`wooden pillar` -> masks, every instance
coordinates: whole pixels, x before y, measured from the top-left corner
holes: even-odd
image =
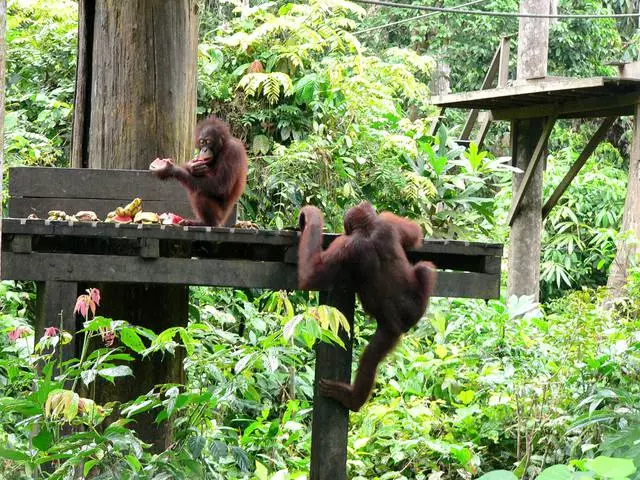
[[[352,348],[352,339],[342,332],[341,337],[345,345],[346,349],[322,343],[317,343],[316,352],[314,402],[312,429],[311,464],[311,480],[347,480],[346,470],[349,411],[336,401],[318,395],[318,381],[322,378],[351,382]],[[355,296],[353,292],[341,290],[333,290],[329,292],[322,292],[320,298],[321,303],[330,305],[339,309],[349,321],[353,336],[353,320],[355,301]]]
[[[536,301],[539,297],[539,290],[541,238],[542,180],[544,162],[540,162],[533,173],[529,186],[523,196],[521,206],[513,220],[510,234],[508,260],[508,295],[533,295]],[[548,37],[549,25],[548,19],[534,18],[520,18],[519,25],[517,75],[517,80],[521,81],[533,78],[546,76],[547,70]],[[544,128],[544,118],[514,121],[512,125],[512,150],[513,164],[524,171],[531,160],[531,155]],[[520,0],[520,13],[548,14],[550,10],[550,0]],[[513,174],[513,193],[517,192],[524,174]]]
[[[72,153],[72,166],[79,167],[116,169],[146,169],[155,157],[170,157],[181,163],[190,157],[196,117],[197,53],[198,30],[197,11],[198,0],[80,0],[78,59]],[[102,300],[99,313],[103,316],[126,320],[156,331],[172,326],[186,326],[188,313],[188,289],[183,286],[156,286],[119,284],[89,285],[102,288]],[[158,383],[183,382],[182,356],[156,356],[134,363],[135,378],[117,379],[115,389],[102,382],[95,398],[101,403],[113,400],[124,402],[148,392]],[[170,426],[155,426],[150,415],[137,417],[135,429],[145,441],[153,444],[157,451],[170,445]]]
[[[622,294],[622,288],[626,282],[629,267],[635,262],[638,251],[637,243],[640,239],[640,162],[640,103],[635,108],[633,123],[632,143],[630,155],[628,179],[627,193],[624,207],[622,223],[620,232],[632,232],[632,238],[618,240],[616,257],[610,268],[607,286],[610,290],[610,297],[614,298]]]

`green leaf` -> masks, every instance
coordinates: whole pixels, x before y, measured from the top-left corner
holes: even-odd
[[[249,472],[250,468],[250,461],[245,451],[239,447],[233,446],[231,450],[233,456],[239,469],[243,472]]]
[[[34,437],[32,441],[34,446],[41,451],[45,451],[49,449],[53,443],[53,436],[51,432],[47,429],[43,428],[38,435]]]
[[[563,465],[555,465],[544,469],[536,479],[537,480],[571,480],[572,474],[571,470],[567,466]]]
[[[260,154],[264,155],[268,153],[270,149],[270,143],[269,138],[265,135],[256,135],[253,140],[252,150],[255,155]]]
[[[89,474],[91,470],[98,462],[98,460],[94,459],[92,459],[85,462],[83,470],[85,478]]]
[[[206,443],[206,438],[200,435],[190,437],[187,443],[190,452],[194,459],[199,459]]]
[[[441,156],[437,156],[429,156],[429,162],[435,172],[438,176],[442,174],[446,165],[448,161],[447,157]]]
[[[7,449],[0,447],[0,458],[5,458],[10,460],[27,462],[31,459],[28,455],[20,451]]]
[[[636,472],[636,468],[632,460],[628,459],[618,458],[603,456],[599,456],[587,462],[588,468],[597,474],[605,478],[622,478],[627,477]]]
[[[476,393],[472,390],[466,390],[464,391],[463,391],[458,394],[458,398],[462,403],[466,405],[470,404],[473,400]]]
[[[255,476],[259,480],[268,480],[268,471],[266,467],[263,464],[256,460],[256,466],[254,474]]]
[[[220,458],[228,456],[228,449],[226,444],[218,440],[214,440],[210,446],[209,451],[212,457],[213,461],[218,462]]]
[[[119,366],[108,368],[103,369],[98,372],[100,376],[107,377],[114,377],[133,376],[132,369],[128,366],[123,365]]]
[[[131,467],[135,472],[139,472],[141,470],[142,466],[138,459],[134,456],[130,454],[125,456],[125,460]]]
[[[89,369],[91,370],[82,371],[81,374],[81,378],[83,382],[86,386],[88,386],[95,380],[97,373],[98,372],[94,369]]]
[[[129,327],[125,327],[119,331],[121,341],[128,347],[132,350],[137,353],[141,353],[145,348],[144,344],[139,336],[134,329]]]
[[[237,362],[234,368],[234,373],[237,374],[239,373],[246,368],[249,363],[255,358],[256,354],[257,353],[253,353],[246,355]]]
[[[504,470],[496,470],[483,475],[476,480],[518,480],[516,476],[510,471]]]

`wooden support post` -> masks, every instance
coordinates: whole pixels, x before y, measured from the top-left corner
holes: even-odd
[[[191,154],[196,115],[197,42],[198,38],[197,0],[148,1],[80,0],[76,97],[72,139],[72,166],[100,169],[121,169],[146,170],[151,160],[157,157],[184,159]],[[101,314],[115,319],[122,319],[158,332],[170,326],[185,326],[188,320],[188,292],[186,286],[170,285],[139,285],[106,283],[99,286],[102,293]],[[182,383],[184,377],[181,352],[173,356],[138,359],[133,365],[135,378],[116,379],[116,385],[106,382],[97,382],[95,400],[101,404],[111,401],[126,402],[150,390],[159,383]],[[164,450],[172,443],[170,421],[156,426],[150,413],[137,418],[136,430],[144,441],[151,443],[156,452]],[[141,244],[141,256],[153,258],[158,252],[153,243]],[[152,264],[158,261],[144,259],[145,263]]]
[[[631,232],[635,238],[623,238],[618,241],[616,257],[610,268],[607,286],[610,290],[610,297],[615,298],[620,295],[627,278],[628,268],[634,264],[638,250],[637,242],[640,237],[640,103],[635,106],[635,114],[633,120],[633,131],[629,167],[627,192],[620,232]]]
[[[318,380],[325,378],[350,382],[351,376],[352,350],[352,339],[342,332],[341,337],[345,345],[345,349],[323,343],[319,343],[316,348],[314,404],[312,428],[311,467],[311,480],[347,480],[346,467],[349,411],[336,401],[319,396],[317,390]],[[351,326],[351,335],[353,335],[353,320],[355,301],[355,296],[353,292],[341,290],[333,290],[329,292],[321,292],[320,299],[321,303],[336,307],[345,315]]]
[[[519,205],[519,210],[510,223],[511,227],[508,258],[509,262],[508,275],[508,295],[531,295],[538,301],[539,292],[541,239],[542,181],[543,164],[539,161],[530,173],[529,185],[519,201],[515,198],[511,205]],[[517,81],[547,76],[547,64],[549,21],[543,18],[529,18],[521,17],[519,21]],[[538,138],[542,137],[544,126],[544,119],[528,119],[514,122],[511,134],[513,145],[512,156],[514,165],[526,171],[533,159],[532,155]],[[550,0],[520,0],[520,13],[548,14],[550,8]],[[520,189],[521,175],[513,174],[513,191]]]
[[[572,181],[597,147],[605,136],[608,131],[617,118],[615,115],[604,119],[600,126],[579,156],[545,204],[542,210],[542,215],[543,221],[548,216]]]
[[[538,138],[531,156],[527,161],[527,168],[518,185],[517,193],[513,196],[511,209],[510,209],[507,220],[508,225],[512,225],[515,216],[522,204],[524,196],[527,191],[534,178],[534,173],[537,169],[546,147],[547,141],[555,123],[555,117],[547,119],[539,138]],[[531,134],[529,140],[535,141],[535,138]]]
[[[75,333],[77,329],[76,318],[74,312],[75,303],[78,295],[78,284],[74,282],[52,281],[46,282],[36,282],[36,289],[37,296],[36,303],[36,311],[35,334],[36,341],[42,336],[46,327],[54,326],[60,328],[60,315],[62,315],[62,328],[74,335],[73,341],[62,347],[61,353],[63,362],[79,355]]]

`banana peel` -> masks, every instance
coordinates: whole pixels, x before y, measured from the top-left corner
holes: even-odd
[[[156,213],[152,212],[148,212],[140,211],[135,216],[133,220],[134,223],[151,224],[156,224],[160,223],[160,218]]]

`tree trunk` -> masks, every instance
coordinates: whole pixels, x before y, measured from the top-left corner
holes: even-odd
[[[544,162],[540,162],[533,173],[532,180],[522,199],[521,207],[514,218],[510,233],[508,260],[508,295],[532,295],[536,301],[539,297],[539,288],[542,214],[542,182]],[[518,42],[517,80],[524,80],[532,78],[546,76],[547,70],[548,37],[549,25],[548,19],[532,18],[520,18]],[[531,156],[544,125],[544,119],[530,119],[514,122],[511,130],[513,164],[524,171],[531,160]],[[520,0],[520,12],[546,14],[550,9],[550,0]],[[513,193],[518,191],[523,173],[513,174]]]
[[[72,163],[74,167],[134,169],[147,169],[150,162],[158,156],[171,157],[181,162],[191,158],[196,115],[197,59],[197,27],[196,0],[81,0],[76,104],[79,109],[75,117],[73,135],[74,145]]]
[[[171,157],[181,162],[190,157],[196,116],[197,0],[80,0],[76,104],[73,129],[72,166],[77,167],[120,169],[146,169],[155,157]],[[101,315],[147,327],[157,332],[170,326],[186,325],[188,304],[187,288],[180,286],[155,286],[120,284],[97,285],[102,289]],[[100,403],[116,400],[124,402],[148,392],[158,383],[183,383],[182,355],[157,357],[137,361],[134,366],[135,379],[116,380],[116,386],[100,384],[95,398]],[[165,448],[170,442],[169,425],[155,426],[152,413],[136,417],[136,430],[145,441],[154,444],[156,450]]]
[[[630,238],[619,239],[617,246],[617,253],[614,261],[611,266],[607,286],[610,290],[609,297],[614,298],[619,297],[627,278],[628,270],[632,265],[638,252],[637,242],[640,237],[640,171],[639,167],[640,157],[640,105],[636,105],[633,126],[632,141],[629,166],[627,193],[620,232],[631,232]]]

